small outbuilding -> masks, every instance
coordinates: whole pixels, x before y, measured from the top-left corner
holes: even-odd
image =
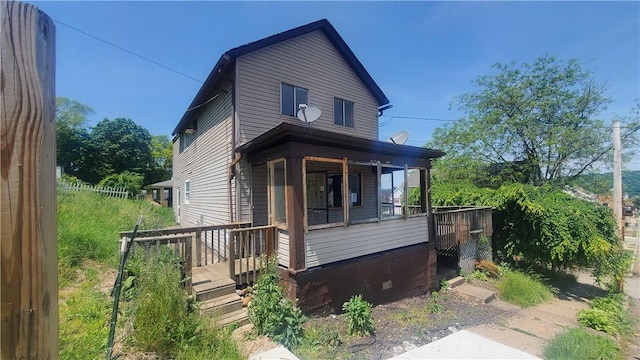
[[[172,180],[171,179],[164,181],[145,186],[144,188],[146,191],[146,199],[161,205],[161,206],[172,207]]]

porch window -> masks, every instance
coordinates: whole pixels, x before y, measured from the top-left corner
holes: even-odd
[[[308,104],[308,96],[309,90],[304,88],[282,83],[281,86],[281,114],[288,116],[296,116],[300,104]]]
[[[334,124],[336,125],[354,128],[354,102],[338,98],[334,98]]]
[[[337,208],[342,207],[343,199],[342,191],[343,187],[342,180],[343,179],[342,175],[332,175],[328,177],[328,199],[330,208]],[[362,189],[361,174],[348,174],[348,184],[349,192],[348,196],[349,202],[349,206],[362,206]]]
[[[279,224],[286,225],[286,171],[285,166],[286,164],[284,159],[270,161],[268,166],[269,174],[269,213],[271,221],[271,224]]]

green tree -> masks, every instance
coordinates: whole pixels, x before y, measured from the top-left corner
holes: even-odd
[[[80,164],[81,164],[88,137],[88,133],[86,127],[87,116],[95,112],[88,106],[64,97],[56,97],[56,145],[57,165],[62,166],[67,174],[78,176],[81,172]]]
[[[110,175],[128,171],[145,175],[145,182],[152,164],[151,145],[151,136],[147,130],[128,118],[118,118],[111,120],[105,118],[94,127],[88,137],[87,150],[84,159],[84,164],[88,169],[87,173],[83,179],[92,183],[96,183]]]
[[[136,195],[139,194],[141,189],[143,185],[144,177],[139,174],[127,171],[121,173],[109,175],[100,181],[98,185],[105,187],[121,188],[125,188],[129,194],[129,198],[135,198]]]
[[[163,135],[156,135],[151,138],[151,146],[150,150],[152,159],[146,180],[148,184],[167,180],[171,178],[172,170],[172,159],[173,144],[167,136]]]
[[[495,74],[478,77],[474,82],[477,90],[459,96],[451,105],[465,112],[467,117],[436,130],[429,145],[437,147],[448,153],[448,157],[463,161],[448,160],[449,172],[456,174],[472,172],[487,183],[501,182],[509,180],[529,182],[536,185],[563,180],[570,180],[602,164],[612,153],[611,127],[605,124],[599,116],[607,107],[610,101],[603,86],[596,83],[592,76],[592,71],[586,69],[575,59],[564,62],[550,56],[543,56],[531,64],[524,63],[518,66],[514,63],[494,65]],[[627,144],[637,140],[638,121],[637,117],[625,120],[623,138]]]

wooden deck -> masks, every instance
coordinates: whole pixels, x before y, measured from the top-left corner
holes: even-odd
[[[216,263],[198,267],[193,267],[192,272],[192,284],[194,286],[208,282],[215,282],[224,279],[230,279],[234,281],[238,284],[251,283],[256,282],[260,268],[260,257],[249,257],[235,260],[235,279],[230,278],[229,263],[227,262]]]

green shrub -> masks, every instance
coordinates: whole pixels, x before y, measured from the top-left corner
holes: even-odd
[[[468,274],[464,276],[467,282],[471,283],[475,280],[483,281],[487,281],[490,279],[489,278],[486,273],[483,272],[479,270],[475,270],[468,273]]]
[[[624,294],[611,294],[606,297],[597,297],[593,299],[589,309],[583,309],[578,314],[578,322],[582,325],[588,327],[614,335],[631,335],[633,331],[632,321],[630,316],[625,307],[625,301]]]
[[[355,295],[348,301],[343,304],[342,309],[345,313],[347,320],[347,332],[349,335],[362,336],[370,335],[374,329],[374,325],[372,317],[372,305],[363,299],[361,295]]]
[[[128,192],[130,198],[134,199],[140,192],[143,185],[144,180],[144,176],[140,174],[128,171],[124,171],[124,172],[116,174],[112,174],[107,176],[99,182],[98,186],[104,187],[123,188]]]
[[[583,359],[588,360],[592,359],[596,360],[623,359],[622,353],[616,344],[610,339],[590,333],[582,329],[573,328],[562,332],[558,334],[546,344],[544,351],[544,359],[564,360]]]
[[[501,279],[496,285],[499,291],[499,296],[504,300],[515,304],[524,307],[532,306],[549,300],[552,296],[552,292],[539,278],[534,275],[525,273],[518,271],[506,271]]]
[[[279,278],[275,270],[275,262],[271,260],[262,271],[258,280],[253,288],[254,294],[253,299],[249,308],[249,316],[258,335],[266,335],[270,337],[275,341],[290,349],[300,344],[304,334],[302,325],[305,319],[300,310],[289,300],[284,298],[282,289],[279,283]]]

